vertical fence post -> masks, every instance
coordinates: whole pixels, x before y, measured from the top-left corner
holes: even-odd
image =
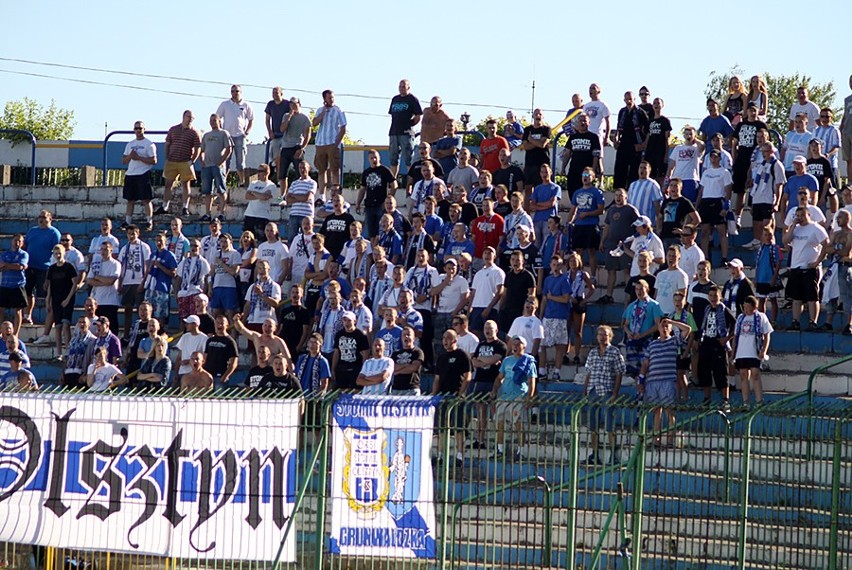
[[[568,476],[569,482],[567,502],[568,511],[567,530],[567,545],[566,568],[570,570],[575,565],[576,549],[576,524],[577,520],[579,441],[579,417],[586,399],[583,399],[572,407],[570,411],[569,452],[569,471]]]
[[[0,129],[0,133],[17,134],[26,136],[31,141],[31,165],[30,182],[31,186],[36,186],[36,151],[38,142],[35,136],[31,131],[22,129]]]
[[[837,419],[835,423],[834,443],[833,448],[831,504],[829,536],[829,570],[837,570],[839,520],[840,498],[841,462],[842,454],[842,427],[844,420]]]
[[[331,437],[331,407],[334,401],[334,396],[325,395],[320,403],[319,401],[321,411],[320,418],[321,447],[319,460],[320,462],[318,480],[317,498],[316,535],[314,568],[318,570],[323,568],[323,557],[325,549],[325,519],[328,490],[327,480],[330,467],[328,459],[329,453],[329,441]]]
[[[634,476],[632,527],[632,555],[631,566],[632,570],[641,570],[642,533],[644,498],[644,480],[647,443],[647,422],[649,410],[639,410],[639,428]]]
[[[750,414],[746,423],[746,427],[743,435],[742,454],[742,472],[740,485],[741,489],[740,498],[740,524],[739,535],[737,568],[740,570],[745,570],[746,565],[748,530],[748,514],[750,467],[751,435],[752,427],[754,420],[758,414],[762,412],[762,409],[757,409]]]
[[[446,567],[447,561],[449,510],[449,478],[450,452],[449,419],[454,403],[450,402],[448,406],[443,399],[438,405],[436,413],[447,414],[443,422],[439,421],[438,435],[444,433],[443,447],[439,449],[439,453],[445,460],[439,464],[440,469],[435,472],[440,475],[442,486],[442,507],[440,528],[441,532],[439,563],[438,568],[442,570]]]

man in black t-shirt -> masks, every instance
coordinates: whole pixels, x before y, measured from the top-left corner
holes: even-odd
[[[500,164],[500,168],[495,170],[492,174],[492,184],[494,187],[501,185],[505,186],[509,194],[516,191],[524,193],[525,189],[525,176],[521,168],[511,163],[511,151],[507,149],[500,149],[498,156]]]
[[[357,388],[356,380],[365,359],[369,357],[370,343],[365,333],[356,327],[356,315],[351,311],[344,311],[341,316],[343,328],[335,334],[334,343],[334,352],[332,358],[332,379],[335,388],[349,390]]]
[[[668,165],[669,143],[672,127],[668,118],[662,115],[664,104],[662,98],[654,98],[652,105],[654,111],[648,114],[650,120],[647,146],[643,157],[651,166],[651,176],[662,186]]]
[[[141,366],[141,361],[138,357],[138,350],[140,345],[143,340],[149,337],[148,325],[152,315],[152,304],[144,300],[137,308],[139,318],[133,323],[128,341],[128,349],[125,354],[124,373],[129,374],[138,370]]]
[[[745,117],[737,126],[732,136],[731,143],[731,152],[733,161],[732,174],[732,191],[734,198],[732,206],[738,217],[744,208],[744,196],[748,180],[749,170],[751,166],[751,159],[757,144],[757,132],[762,129],[768,129],[767,124],[757,118],[758,112],[756,103],[750,101],[746,110]]]
[[[508,353],[508,346],[497,337],[498,329],[497,322],[488,319],[483,325],[484,340],[480,341],[472,356],[472,362],[475,374],[470,394],[474,396],[481,394],[490,394],[493,389],[494,382],[499,373],[500,365],[503,359]],[[487,403],[481,403],[477,409],[478,427],[477,436],[472,445],[473,449],[486,449],[486,428],[488,421],[488,413],[489,407]]]
[[[325,248],[330,252],[335,260],[340,256],[344,246],[350,235],[350,226],[355,220],[351,214],[343,211],[344,205],[344,200],[342,194],[337,194],[332,198],[333,213],[327,216],[324,220],[319,232],[325,236]]]
[[[529,190],[542,183],[540,172],[541,166],[550,162],[548,154],[551,141],[551,128],[543,123],[543,115],[541,109],[536,108],[533,112],[533,124],[524,128],[522,139],[521,148],[526,151],[524,171],[526,188]]]
[[[615,140],[616,152],[616,159],[614,167],[613,178],[615,188],[628,188],[630,183],[638,178],[639,163],[642,159],[642,155],[647,143],[649,119],[645,111],[636,106],[632,92],[628,91],[624,95],[625,107],[619,110]]]
[[[456,453],[455,464],[457,468],[463,467],[464,456],[463,451],[465,420],[465,406],[453,406],[455,399],[463,397],[467,392],[473,368],[470,356],[458,347],[458,340],[457,333],[452,330],[446,330],[443,334],[442,343],[446,352],[438,357],[432,390],[432,395],[443,394],[447,396],[438,412],[439,441],[438,450],[444,449],[444,439],[449,431],[454,431],[456,444]],[[439,451],[439,462],[441,456]]]
[[[431,157],[431,145],[427,142],[421,142],[418,146],[419,158],[413,161],[406,175],[407,193],[410,197],[414,185],[424,179],[422,168],[424,164],[431,164],[433,168],[434,177],[440,178],[442,182],[445,174],[442,166],[439,161]]]
[[[412,139],[414,134],[413,127],[420,122],[423,112],[418,99],[410,93],[410,82],[406,79],[402,79],[399,83],[399,94],[394,96],[391,101],[388,113],[391,117],[391,123],[389,131],[389,148],[391,169],[395,179],[398,175],[401,156],[406,168],[410,165],[413,149]]]
[[[293,284],[290,290],[290,304],[279,309],[277,315],[279,326],[278,334],[284,341],[294,361],[299,354],[304,351],[310,330],[313,315],[307,308],[302,305],[303,290],[301,284]]]
[[[522,314],[524,303],[527,297],[535,294],[536,280],[532,272],[524,268],[524,259],[522,251],[514,251],[510,257],[511,269],[505,275],[503,294],[499,311],[500,321],[500,330],[506,333],[515,319]]]
[[[382,165],[379,152],[373,149],[368,152],[370,167],[363,171],[361,177],[361,186],[356,201],[356,213],[361,214],[363,205],[364,221],[364,237],[371,239],[377,235],[379,230],[379,220],[383,212],[383,205],[387,195],[393,195],[397,186],[397,182],[391,170]]]
[[[249,369],[244,383],[247,388],[257,388],[264,376],[273,372],[270,362],[271,353],[269,347],[263,345],[259,345],[256,350],[257,358],[257,364]]]
[[[214,319],[215,325],[214,334],[209,337],[206,343],[204,369],[213,376],[215,388],[227,387],[229,380],[238,367],[238,351],[236,341],[228,334],[229,320],[225,315],[219,315]]]
[[[410,326],[405,326],[401,334],[402,348],[392,353],[391,357],[394,362],[394,373],[391,393],[395,395],[420,395],[420,375],[424,359],[424,354],[422,350],[415,346],[415,330]]]
[[[561,155],[562,161],[561,173],[565,175],[567,166],[567,189],[571,195],[582,186],[582,173],[585,168],[593,168],[598,179],[602,176],[601,149],[600,139],[596,133],[590,133],[588,129],[589,125],[588,114],[580,113],[577,118],[577,129],[569,137],[564,150]]]
[[[670,181],[668,189],[668,196],[662,202],[658,216],[657,228],[659,237],[663,242],[665,249],[672,245],[680,245],[680,236],[674,233],[674,229],[681,229],[685,224],[698,225],[701,220],[692,202],[681,194],[682,190],[682,183],[679,179],[675,178]]]

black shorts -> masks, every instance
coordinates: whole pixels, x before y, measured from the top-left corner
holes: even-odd
[[[768,283],[755,283],[755,291],[759,296],[765,297],[773,293],[776,293],[784,289],[784,288],[779,279],[774,286]]]
[[[611,255],[607,252],[605,260],[605,269],[609,271],[628,270],[631,268],[632,261],[630,257],[626,255],[622,255],[617,257]]]
[[[587,305],[574,304],[571,306],[571,310],[573,314],[581,315],[585,315],[587,311]]]
[[[699,205],[698,210],[702,225],[709,224],[714,226],[727,223],[724,217],[721,213],[723,205],[723,200],[720,198],[711,198],[709,199],[702,199]]]
[[[525,164],[524,171],[525,180],[526,186],[530,186],[534,187],[540,185],[542,182],[540,171],[542,164]]]
[[[282,148],[280,154],[280,160],[278,176],[280,180],[286,179],[291,165],[293,166],[294,170],[298,170],[298,164],[302,162],[304,158],[297,159],[294,157],[295,153],[302,148],[297,146],[295,147],[290,147]]]
[[[773,204],[752,204],[752,216],[753,220],[758,221],[765,221],[773,219]]]
[[[127,201],[150,201],[153,197],[153,190],[149,172],[144,174],[125,176],[123,191],[123,198]]]
[[[573,229],[572,241],[575,249],[597,249],[600,244],[600,227],[597,225],[578,225],[574,224]]]
[[[251,231],[255,236],[256,240],[265,240],[264,234],[265,226],[270,222],[267,219],[249,216],[245,216],[242,231]]]
[[[21,309],[27,306],[28,297],[24,287],[8,288],[4,287],[0,289],[0,307],[7,309]]]
[[[676,361],[676,371],[689,371],[691,368],[691,358],[687,356],[685,357],[678,357]]]
[[[738,160],[733,164],[732,179],[732,191],[736,194],[744,194],[748,178],[748,174],[751,164],[749,159],[744,160]]]
[[[819,297],[818,293],[819,277],[819,273],[817,269],[805,268],[807,269],[791,269],[788,277],[785,291],[787,297],[793,300],[803,302],[813,302],[818,301]]]
[[[345,367],[338,366],[334,371],[335,381],[334,389],[345,390],[351,390],[356,389],[360,390],[360,387],[356,383],[360,370],[358,369],[352,369]]]
[[[59,299],[51,299],[51,306],[53,313],[54,322],[58,324],[65,323],[74,323],[73,317],[74,307],[75,304],[73,298],[71,302],[65,307],[62,306],[63,297]]]
[[[735,360],[735,367],[737,370],[750,369],[759,369],[761,361],[757,358],[739,358]]]
[[[64,373],[62,383],[63,386],[71,388],[80,387],[87,387],[84,379],[84,375],[80,373]]]
[[[721,391],[727,388],[727,364],[725,348],[720,345],[716,339],[710,339],[699,344],[698,383],[701,388],[708,388],[714,386],[717,390]]]
[[[136,307],[144,301],[144,288],[140,289],[139,285],[123,285],[121,289],[121,302],[123,306],[132,305]]]
[[[44,287],[47,271],[28,267],[25,272],[26,282],[25,290],[28,296],[35,298],[44,298],[46,294]]]

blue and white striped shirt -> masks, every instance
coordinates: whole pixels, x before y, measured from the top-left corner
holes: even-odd
[[[841,135],[838,129],[831,125],[826,126],[817,126],[814,132],[814,138],[819,139],[823,144],[823,153],[827,155],[832,150],[841,146]],[[836,170],[838,166],[838,152],[828,157],[831,164],[832,168]]]
[[[638,210],[640,215],[646,216],[654,222],[656,219],[656,210],[653,202],[662,202],[663,196],[659,184],[653,179],[649,178],[636,180],[630,184],[628,192],[628,203],[632,205]]]
[[[333,107],[320,109],[324,113],[316,134],[315,141],[316,146],[331,145],[335,144],[337,136],[341,127],[345,127],[347,123],[345,115],[341,109],[334,104]]]
[[[363,387],[362,391],[362,395],[385,395],[389,393],[389,389],[392,381],[395,365],[394,361],[388,357],[384,356],[379,358],[371,358],[365,361],[360,372],[367,377],[376,375],[382,373],[387,370],[389,373],[387,378],[382,383]]]
[[[314,200],[317,190],[317,182],[310,178],[306,179],[300,178],[291,183],[287,191],[288,196],[293,195],[303,196],[308,194],[309,198],[307,202],[294,202],[290,207],[290,216],[295,217],[314,217]]]

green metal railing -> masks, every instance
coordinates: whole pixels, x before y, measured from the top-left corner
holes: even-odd
[[[850,568],[852,545],[850,428],[852,405],[841,400],[819,403],[805,392],[778,399],[758,408],[727,413],[697,405],[675,405],[676,421],[655,432],[650,426],[651,409],[627,397],[609,403],[582,398],[577,393],[539,397],[537,423],[524,425],[524,442],[518,459],[512,456],[521,434],[514,426],[506,426],[505,455],[494,455],[495,432],[490,402],[481,398],[455,399],[439,407],[435,434],[447,436],[432,448],[446,459],[434,471],[436,518],[434,560],[395,559],[379,554],[354,558],[328,552],[331,476],[331,409],[339,395],[331,394],[306,399],[321,411],[301,426],[294,510],[282,531],[275,562],[219,561],[207,568],[291,568],[281,557],[284,542],[295,537],[300,568],[449,568],[466,570],[473,567],[534,568],[661,568],[673,565],[725,564],[731,567]],[[45,568],[61,570],[67,558],[98,563],[100,569],[199,567],[199,561],[48,548]],[[468,443],[479,433],[478,422],[486,421],[486,449],[464,448],[464,464],[453,464],[456,448],[449,420],[456,412],[468,418],[461,430]],[[0,546],[0,555],[8,568],[26,568],[31,554],[28,545]],[[197,396],[204,399],[280,398],[298,396],[234,389]],[[79,392],[51,390],[43,394],[3,395],[7,398],[34,398],[59,394],[66,398],[89,397]],[[143,405],[156,405],[184,395],[172,390],[145,397]],[[611,417],[612,423],[597,423],[598,449],[592,448],[592,417]],[[604,465],[580,461],[588,450],[604,459]],[[850,360],[849,356],[821,367],[822,372]],[[133,396],[133,391],[116,392],[115,399]],[[476,417],[485,403],[486,417]]]

